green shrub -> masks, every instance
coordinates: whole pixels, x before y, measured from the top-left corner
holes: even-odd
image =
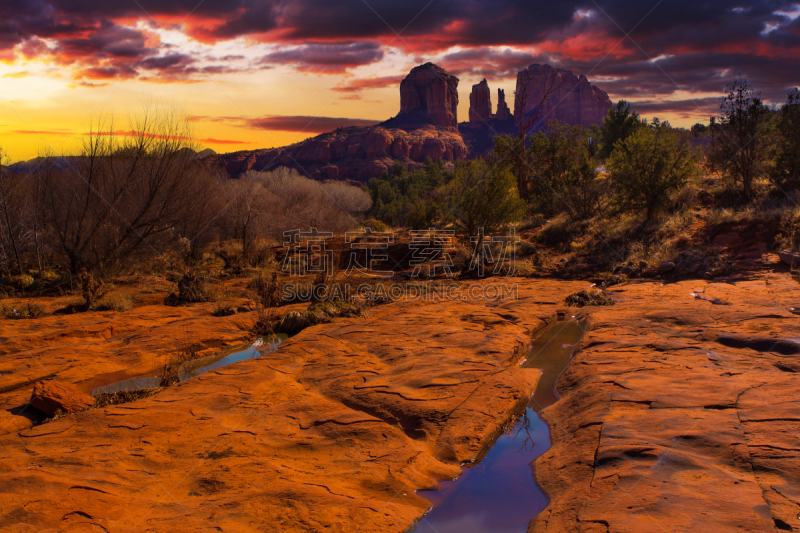
[[[667,124],[656,123],[651,127],[639,129],[625,140],[618,142],[607,163],[610,176],[616,186],[616,203],[622,211],[645,211],[646,221],[650,221],[659,209],[663,207],[672,191],[679,189],[699,173],[696,155],[686,143],[680,145],[678,135]]]
[[[800,181],[800,91],[796,87],[788,96],[786,104],[782,107],[778,121],[778,130],[779,134],[778,149],[773,177],[776,182],[784,186],[792,182],[796,184]]]

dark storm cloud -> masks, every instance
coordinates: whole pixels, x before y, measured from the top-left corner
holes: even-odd
[[[376,89],[389,87],[393,88],[397,88],[405,76],[402,75],[398,76],[373,77],[365,78],[358,78],[349,80],[331,89],[334,91],[348,93],[352,93],[359,92],[365,89]]]
[[[646,118],[665,113],[672,113],[684,118],[690,118],[697,117],[705,119],[710,116],[717,114],[719,107],[719,97],[707,97],[707,98],[665,101],[637,101],[631,103],[631,109]]]
[[[770,102],[784,102],[789,89],[800,85],[800,56],[790,58],[782,57],[764,57],[739,53],[696,52],[672,56],[656,60],[606,60],[598,65],[590,62],[562,61],[556,65],[579,73],[586,73],[591,81],[605,90],[614,99],[652,99],[658,96],[668,97],[678,92],[697,93],[720,93],[740,74],[749,80],[754,86],[762,91],[762,96]]]
[[[780,13],[797,11],[796,0],[760,0],[753,2],[721,0],[569,0],[562,2],[535,0],[341,0],[138,0],[134,2],[110,2],[106,0],[0,0],[0,54],[28,57],[52,53],[56,62],[75,65],[77,74],[91,79],[143,75],[182,80],[197,74],[231,71],[234,67],[226,64],[198,67],[199,58],[189,58],[133,27],[135,21],[146,21],[150,27],[177,28],[206,43],[243,36],[284,46],[263,59],[265,65],[289,65],[305,71],[336,73],[382,60],[385,46],[398,47],[423,60],[457,45],[461,48],[444,56],[441,65],[459,75],[496,79],[513,77],[516,72],[534,62],[550,63],[587,76],[614,97],[659,102],[676,93],[719,93],[740,71],[771,100],[782,101],[789,88],[800,84],[800,20]],[[383,83],[351,81],[336,88],[351,93]],[[497,50],[498,45],[515,46],[516,50]]]
[[[409,0],[402,2],[394,0],[371,0],[368,4],[360,0],[346,0],[338,3],[321,0],[301,0],[289,3],[282,10],[286,26],[291,29],[290,35],[295,38],[339,38],[350,37],[373,38],[382,37],[422,53],[427,43],[449,40],[451,44],[494,44],[531,43],[551,28],[568,24],[572,19],[576,4],[572,2],[558,2],[534,0],[497,0],[490,2],[478,0]]]
[[[155,52],[146,46],[146,36],[140,31],[116,25],[108,20],[102,20],[98,29],[84,37],[76,38],[63,38],[58,41],[57,53],[62,57],[73,58],[100,55],[106,57],[131,58],[139,58]]]
[[[480,48],[466,49],[444,55],[441,62],[446,66],[448,71],[456,75],[463,75],[467,74],[480,76],[491,79],[515,77],[520,70],[535,62],[537,58],[532,54],[509,49],[501,50],[484,47]]]
[[[381,60],[385,54],[378,43],[371,41],[355,41],[342,43],[313,43],[277,51],[264,56],[259,63],[268,65],[281,64],[295,65],[298,69],[319,72],[342,72],[348,68],[373,63]]]

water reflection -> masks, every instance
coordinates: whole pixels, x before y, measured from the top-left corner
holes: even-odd
[[[269,353],[278,349],[279,345],[289,337],[287,335],[280,334],[258,339],[247,348],[227,354],[220,354],[189,361],[183,364],[178,375],[181,382],[234,363],[253,358],[265,353]],[[93,389],[90,393],[94,396],[101,394],[109,394],[155,388],[161,385],[161,376],[131,378]]]
[[[536,482],[532,462],[551,446],[549,427],[538,413],[558,399],[554,389],[556,380],[566,367],[575,344],[579,342],[583,334],[581,325],[575,320],[553,323],[542,331],[533,341],[522,367],[543,370],[535,391],[524,411],[495,442],[478,464],[464,469],[462,475],[456,480],[442,483],[441,490],[418,493],[435,504],[433,510],[422,518],[413,533],[525,533],[530,520],[547,506],[549,499]]]

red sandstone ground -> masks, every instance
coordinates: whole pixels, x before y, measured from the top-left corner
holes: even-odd
[[[531,525],[529,531],[633,532],[746,531],[800,530],[800,325],[800,317],[786,311],[800,302],[800,286],[786,273],[764,273],[731,283],[694,280],[665,285],[654,282],[631,284],[614,289],[617,305],[592,311],[589,330],[557,388],[563,399],[546,410],[544,416],[551,423],[554,446],[536,462],[537,478],[553,500]],[[703,297],[721,301],[719,305],[689,295],[699,289]]]
[[[203,529],[230,531],[352,531],[354,523],[363,531],[404,531],[430,504],[414,492],[459,474],[458,463],[474,459],[514,410],[532,391],[538,375],[516,366],[530,330],[540,327],[569,293],[587,285],[582,282],[553,283],[521,280],[520,302],[494,307],[483,302],[398,302],[375,308],[367,319],[348,319],[307,329],[273,353],[214,371],[132,403],[94,409],[22,430],[10,414],[1,423],[12,431],[0,439],[0,529],[12,531],[195,531]],[[13,379],[31,378],[41,369],[85,390],[106,381],[148,370],[151,355],[167,349],[184,327],[190,327],[205,344],[214,338],[234,342],[242,336],[244,314],[227,319],[211,317],[207,304],[184,308],[140,307],[120,314],[94,313],[4,323],[5,337],[19,344],[1,359],[6,367],[22,366]],[[23,403],[31,385],[1,395],[6,407]]]
[[[6,436],[0,436],[0,529],[7,531],[353,531],[404,531],[430,504],[413,492],[458,474],[460,462],[472,459],[535,385],[536,373],[519,369],[516,364],[529,334],[561,306],[565,295],[587,287],[585,282],[519,279],[519,302],[398,302],[374,308],[366,319],[345,319],[307,329],[273,353],[217,370],[135,402],[86,411],[30,428],[5,410],[25,403],[33,384],[0,393]],[[536,462],[537,479],[551,497],[550,506],[531,523],[530,531],[640,532],[681,531],[774,531],[800,528],[800,402],[798,317],[786,311],[800,302],[800,287],[782,267],[773,265],[733,281],[636,282],[612,288],[616,306],[583,309],[591,327],[557,388],[563,399],[545,411],[555,445]],[[212,318],[209,303],[170,309],[156,304],[163,294],[152,294],[153,303],[122,313],[96,313],[3,322],[1,366],[0,388],[48,373],[81,389],[150,371],[153,360],[168,354],[187,327],[209,352],[248,338],[249,314]]]

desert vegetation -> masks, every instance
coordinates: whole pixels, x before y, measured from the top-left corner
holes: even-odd
[[[343,182],[321,183],[302,176],[296,171],[281,167],[271,172],[251,171],[235,180],[222,171],[203,164],[197,156],[187,121],[166,109],[150,109],[130,120],[130,134],[123,136],[112,133],[119,129],[115,124],[98,119],[86,133],[78,154],[67,156],[47,154],[23,164],[11,165],[3,158],[0,167],[0,283],[6,296],[21,293],[61,294],[65,291],[81,295],[83,309],[124,309],[130,305],[123,296],[103,294],[102,279],[112,275],[153,272],[184,272],[213,259],[221,259],[226,267],[241,269],[274,261],[272,248],[281,244],[284,230],[313,227],[339,233],[357,227],[360,216],[371,208],[371,196],[361,188]]]
[[[714,276],[726,272],[727,258],[712,250],[712,240],[731,231],[757,233],[770,250],[797,250],[798,194],[800,187],[800,91],[793,89],[782,106],[768,106],[744,77],[733,80],[720,98],[719,111],[709,122],[685,130],[655,118],[648,121],[632,111],[628,103],[620,100],[608,113],[602,124],[589,128],[550,121],[543,128],[529,134],[530,124],[519,122],[525,132],[520,136],[496,135],[492,152],[485,158],[448,167],[431,160],[412,171],[398,164],[381,178],[370,181],[368,188],[374,203],[372,216],[389,226],[419,228],[435,226],[456,228],[463,234],[476,234],[478,226],[495,233],[515,224],[525,237],[516,250],[532,270],[558,271],[567,276],[625,271],[624,276],[664,273],[652,270],[666,263],[683,267],[682,274]],[[506,194],[491,198],[487,192],[501,183]],[[488,211],[478,222],[473,210],[480,205]]]
[[[214,316],[231,316],[240,306],[225,288],[226,281],[238,277],[252,278],[251,287],[235,293],[249,296],[258,316],[255,331],[271,331],[280,283],[275,277],[282,261],[306,261],[301,257],[279,257],[287,230],[314,228],[338,236],[362,226],[379,232],[436,228],[452,231],[459,243],[454,253],[456,272],[474,268],[476,250],[483,250],[483,235],[506,234],[512,226],[523,239],[515,245],[521,273],[595,276],[638,276],[669,261],[695,276],[725,272],[727,259],[711,248],[714,236],[735,227],[768,232],[769,248],[798,250],[798,210],[796,206],[800,176],[800,92],[793,90],[782,107],[768,107],[744,78],[737,78],[720,99],[719,115],[687,130],[638,116],[624,100],[611,108],[602,124],[589,128],[550,121],[543,128],[517,136],[496,136],[493,150],[483,158],[447,163],[429,158],[409,168],[401,162],[361,187],[344,181],[316,181],[284,166],[268,172],[251,170],[235,178],[198,158],[189,127],[175,114],[158,109],[131,119],[129,136],[116,136],[114,124],[96,120],[79,153],[70,157],[47,154],[23,165],[0,165],[0,282],[6,297],[63,294],[81,296],[68,310],[124,311],[133,307],[136,296],[103,284],[104,279],[125,274],[159,273],[174,284],[165,305],[211,304]],[[42,313],[7,305],[7,318],[28,318]]]

